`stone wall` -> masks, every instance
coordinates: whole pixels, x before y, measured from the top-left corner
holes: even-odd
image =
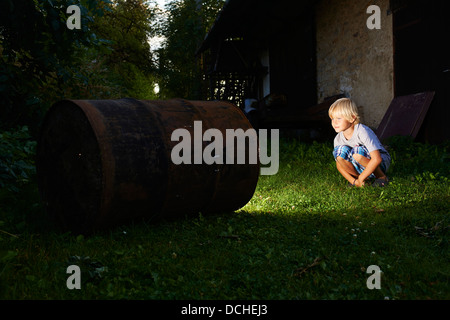
[[[394,84],[392,15],[388,14],[389,0],[375,0],[371,1],[353,0],[321,0],[316,7],[317,73],[317,91],[319,104],[324,98],[343,93],[354,100],[361,110],[363,123],[375,128],[379,125],[394,96]],[[367,14],[367,8],[371,5],[378,5],[381,10],[381,29],[368,30],[366,23],[371,14]]]

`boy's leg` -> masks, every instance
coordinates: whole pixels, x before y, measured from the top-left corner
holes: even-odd
[[[363,152],[354,151],[356,152],[352,155],[353,159],[365,168],[368,164],[370,160],[370,156],[367,151],[367,158],[364,150]],[[378,179],[387,180],[386,174],[383,171],[379,165],[373,173],[374,177]],[[360,148],[362,147],[357,147]]]
[[[352,184],[359,175],[351,161],[352,148],[347,146],[339,146],[334,149],[333,154],[335,158],[338,171],[339,171],[344,178]]]
[[[336,160],[337,169],[341,174],[349,183],[353,184],[356,178],[357,179],[359,175],[352,163],[340,157],[337,157]]]

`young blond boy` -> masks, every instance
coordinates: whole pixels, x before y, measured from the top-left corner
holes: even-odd
[[[389,154],[383,146],[374,132],[368,127],[360,123],[360,118],[356,104],[350,99],[344,98],[336,101],[329,109],[329,115],[332,121],[332,126],[338,134],[334,140],[334,149],[333,154],[335,158],[338,170],[342,175],[352,186],[361,187],[366,184],[367,179],[376,179],[371,185],[378,186],[385,186],[389,182],[386,173],[390,165],[391,159]]]

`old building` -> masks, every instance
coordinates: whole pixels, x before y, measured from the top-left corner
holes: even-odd
[[[374,128],[378,127],[395,97],[427,91],[435,91],[435,96],[421,130],[421,135],[429,140],[439,141],[450,138],[445,119],[449,119],[450,99],[450,52],[446,44],[450,29],[445,17],[450,13],[450,2],[442,0],[427,1],[421,0],[375,0],[371,1],[337,0],[227,0],[222,10],[199,49],[208,86],[208,99],[230,99],[243,108],[245,99],[254,98],[267,107],[261,111],[264,125],[300,127],[319,126],[326,121],[326,105],[338,96],[346,96],[355,100],[361,111],[365,123]],[[374,4],[379,11],[371,10]]]

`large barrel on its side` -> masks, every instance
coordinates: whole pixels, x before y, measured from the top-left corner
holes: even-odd
[[[201,121],[203,132],[212,128],[220,130],[225,138],[227,129],[241,129],[246,132],[251,126],[242,111],[231,103],[216,101],[190,101],[178,99],[165,101],[148,101],[129,99],[115,100],[64,100],[54,104],[47,114],[42,127],[37,150],[37,171],[41,197],[49,215],[66,229],[83,232],[115,226],[137,219],[152,219],[184,217],[195,214],[234,211],[244,206],[253,196],[259,176],[259,163],[247,161],[243,164],[229,164],[223,158],[223,164],[174,164],[171,158],[172,148],[182,141],[172,141],[172,133],[177,129],[187,129],[195,140],[194,121]],[[211,142],[202,141],[203,148]],[[194,160],[194,148],[190,148]],[[226,147],[224,138],[224,153]]]

